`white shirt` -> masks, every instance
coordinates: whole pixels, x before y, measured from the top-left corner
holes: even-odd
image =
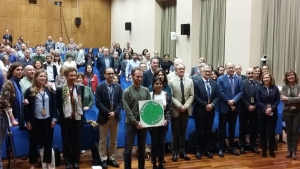
[[[48,77],[48,81],[54,81],[55,80],[54,77],[53,65],[52,62],[49,66],[49,64],[46,64],[46,68],[48,69],[46,69]]]
[[[64,64],[65,67],[75,67],[76,69],[76,65],[77,66],[75,61],[68,62],[70,61],[65,61]]]
[[[211,95],[211,87],[210,85],[209,80],[210,79],[206,80],[202,77],[202,78],[204,82],[207,93],[209,91]],[[208,86],[210,89],[210,90],[208,90]],[[207,82],[208,82],[208,83],[207,84]]]
[[[153,96],[153,92],[150,92],[150,95],[153,100],[163,100],[163,107],[165,111],[165,109],[167,104],[166,99],[166,92],[163,91],[159,94],[154,94]]]

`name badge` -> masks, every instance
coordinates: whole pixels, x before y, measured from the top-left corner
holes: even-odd
[[[210,99],[209,97],[207,103],[210,104]]]
[[[44,108],[43,107],[41,112],[42,116],[46,116],[46,109]]]
[[[293,110],[297,109],[296,108],[296,106],[291,106],[290,108]]]
[[[254,97],[251,97],[250,101],[252,105],[253,103],[254,105]]]

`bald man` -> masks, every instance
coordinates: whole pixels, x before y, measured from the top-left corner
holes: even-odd
[[[235,74],[241,78],[243,80],[247,79],[247,76],[241,74],[242,70],[242,69],[241,65],[235,65]]]
[[[51,36],[48,36],[48,39],[45,43],[45,47],[47,51],[47,53],[50,53],[50,49],[56,50],[55,49],[55,42],[53,41]]]
[[[10,34],[8,30],[6,30],[5,34],[3,36],[3,40],[9,40],[12,44],[13,38],[11,34]]]
[[[251,149],[254,153],[258,154],[260,153],[257,148],[256,146],[257,132],[257,116],[256,109],[257,105],[256,100],[256,93],[260,85],[260,82],[254,79],[254,74],[255,72],[253,68],[248,68],[246,72],[247,74],[247,79],[243,80],[242,83],[243,90],[242,101],[242,111],[239,112],[239,138],[240,150],[240,154],[244,154],[245,153],[246,141],[246,137],[248,125],[249,123],[250,131],[250,141]]]
[[[32,82],[31,82],[34,76],[35,72],[35,70],[33,66],[31,65],[27,65],[24,70],[24,75],[25,75],[21,80],[19,83],[20,84],[23,95],[24,95],[26,90],[30,87],[32,86]]]
[[[218,141],[217,146],[218,150],[218,154],[220,157],[224,157],[223,149],[224,149],[226,133],[226,126],[228,123],[229,135],[229,147],[228,152],[236,156],[241,155],[235,149],[234,141],[235,135],[235,127],[237,119],[237,110],[240,106],[240,102],[243,92],[242,81],[239,77],[234,75],[234,69],[235,65],[230,62],[225,64],[226,74],[218,78],[217,83],[218,89],[218,93],[220,98],[219,107],[219,118],[218,137]]]
[[[182,64],[182,60],[181,59],[178,59],[174,60],[174,65],[175,71],[168,74],[167,76],[168,80],[173,79],[171,78],[177,77],[177,75],[176,71],[177,71],[176,67],[181,64]],[[185,77],[189,77],[189,75],[185,73],[184,77],[185,75]]]
[[[26,48],[28,49],[25,49],[24,56],[24,58],[20,59],[20,63],[24,66],[22,67],[26,67],[28,65],[33,65],[35,61],[35,59],[31,58],[30,55],[31,54],[30,49]]]

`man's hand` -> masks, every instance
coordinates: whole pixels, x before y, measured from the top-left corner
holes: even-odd
[[[28,105],[29,103],[30,102],[26,99],[24,99],[23,104],[24,105]]]
[[[235,111],[236,107],[235,106],[231,106],[231,111]]]
[[[57,122],[53,121],[51,123],[51,128],[54,128],[56,123]]]
[[[250,111],[251,112],[255,110],[255,106],[251,105],[248,107],[249,112]]]
[[[32,130],[32,127],[30,122],[26,122],[26,127],[28,130]]]
[[[129,80],[127,76],[126,78],[126,82],[130,81]]]
[[[206,108],[206,111],[210,112],[213,108],[212,104],[207,104],[205,110]]]
[[[110,112],[109,114],[109,118],[114,118],[115,117],[115,113],[114,112]]]
[[[288,99],[289,98],[283,95],[281,95],[280,99],[283,101],[287,101]]]
[[[87,111],[89,108],[90,107],[85,107],[84,106],[83,111]]]
[[[136,124],[136,128],[138,129],[142,129],[143,128],[139,122],[137,126]]]
[[[233,105],[234,107],[234,101],[233,100],[229,100],[228,103],[228,105],[232,107]]]
[[[168,123],[166,119],[164,122],[164,126],[166,126]]]
[[[180,107],[180,112],[185,112],[187,108],[183,105]]]

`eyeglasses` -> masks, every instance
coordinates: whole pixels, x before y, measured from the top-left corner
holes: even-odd
[[[247,73],[248,75],[253,74],[255,73],[250,72],[252,73]]]

